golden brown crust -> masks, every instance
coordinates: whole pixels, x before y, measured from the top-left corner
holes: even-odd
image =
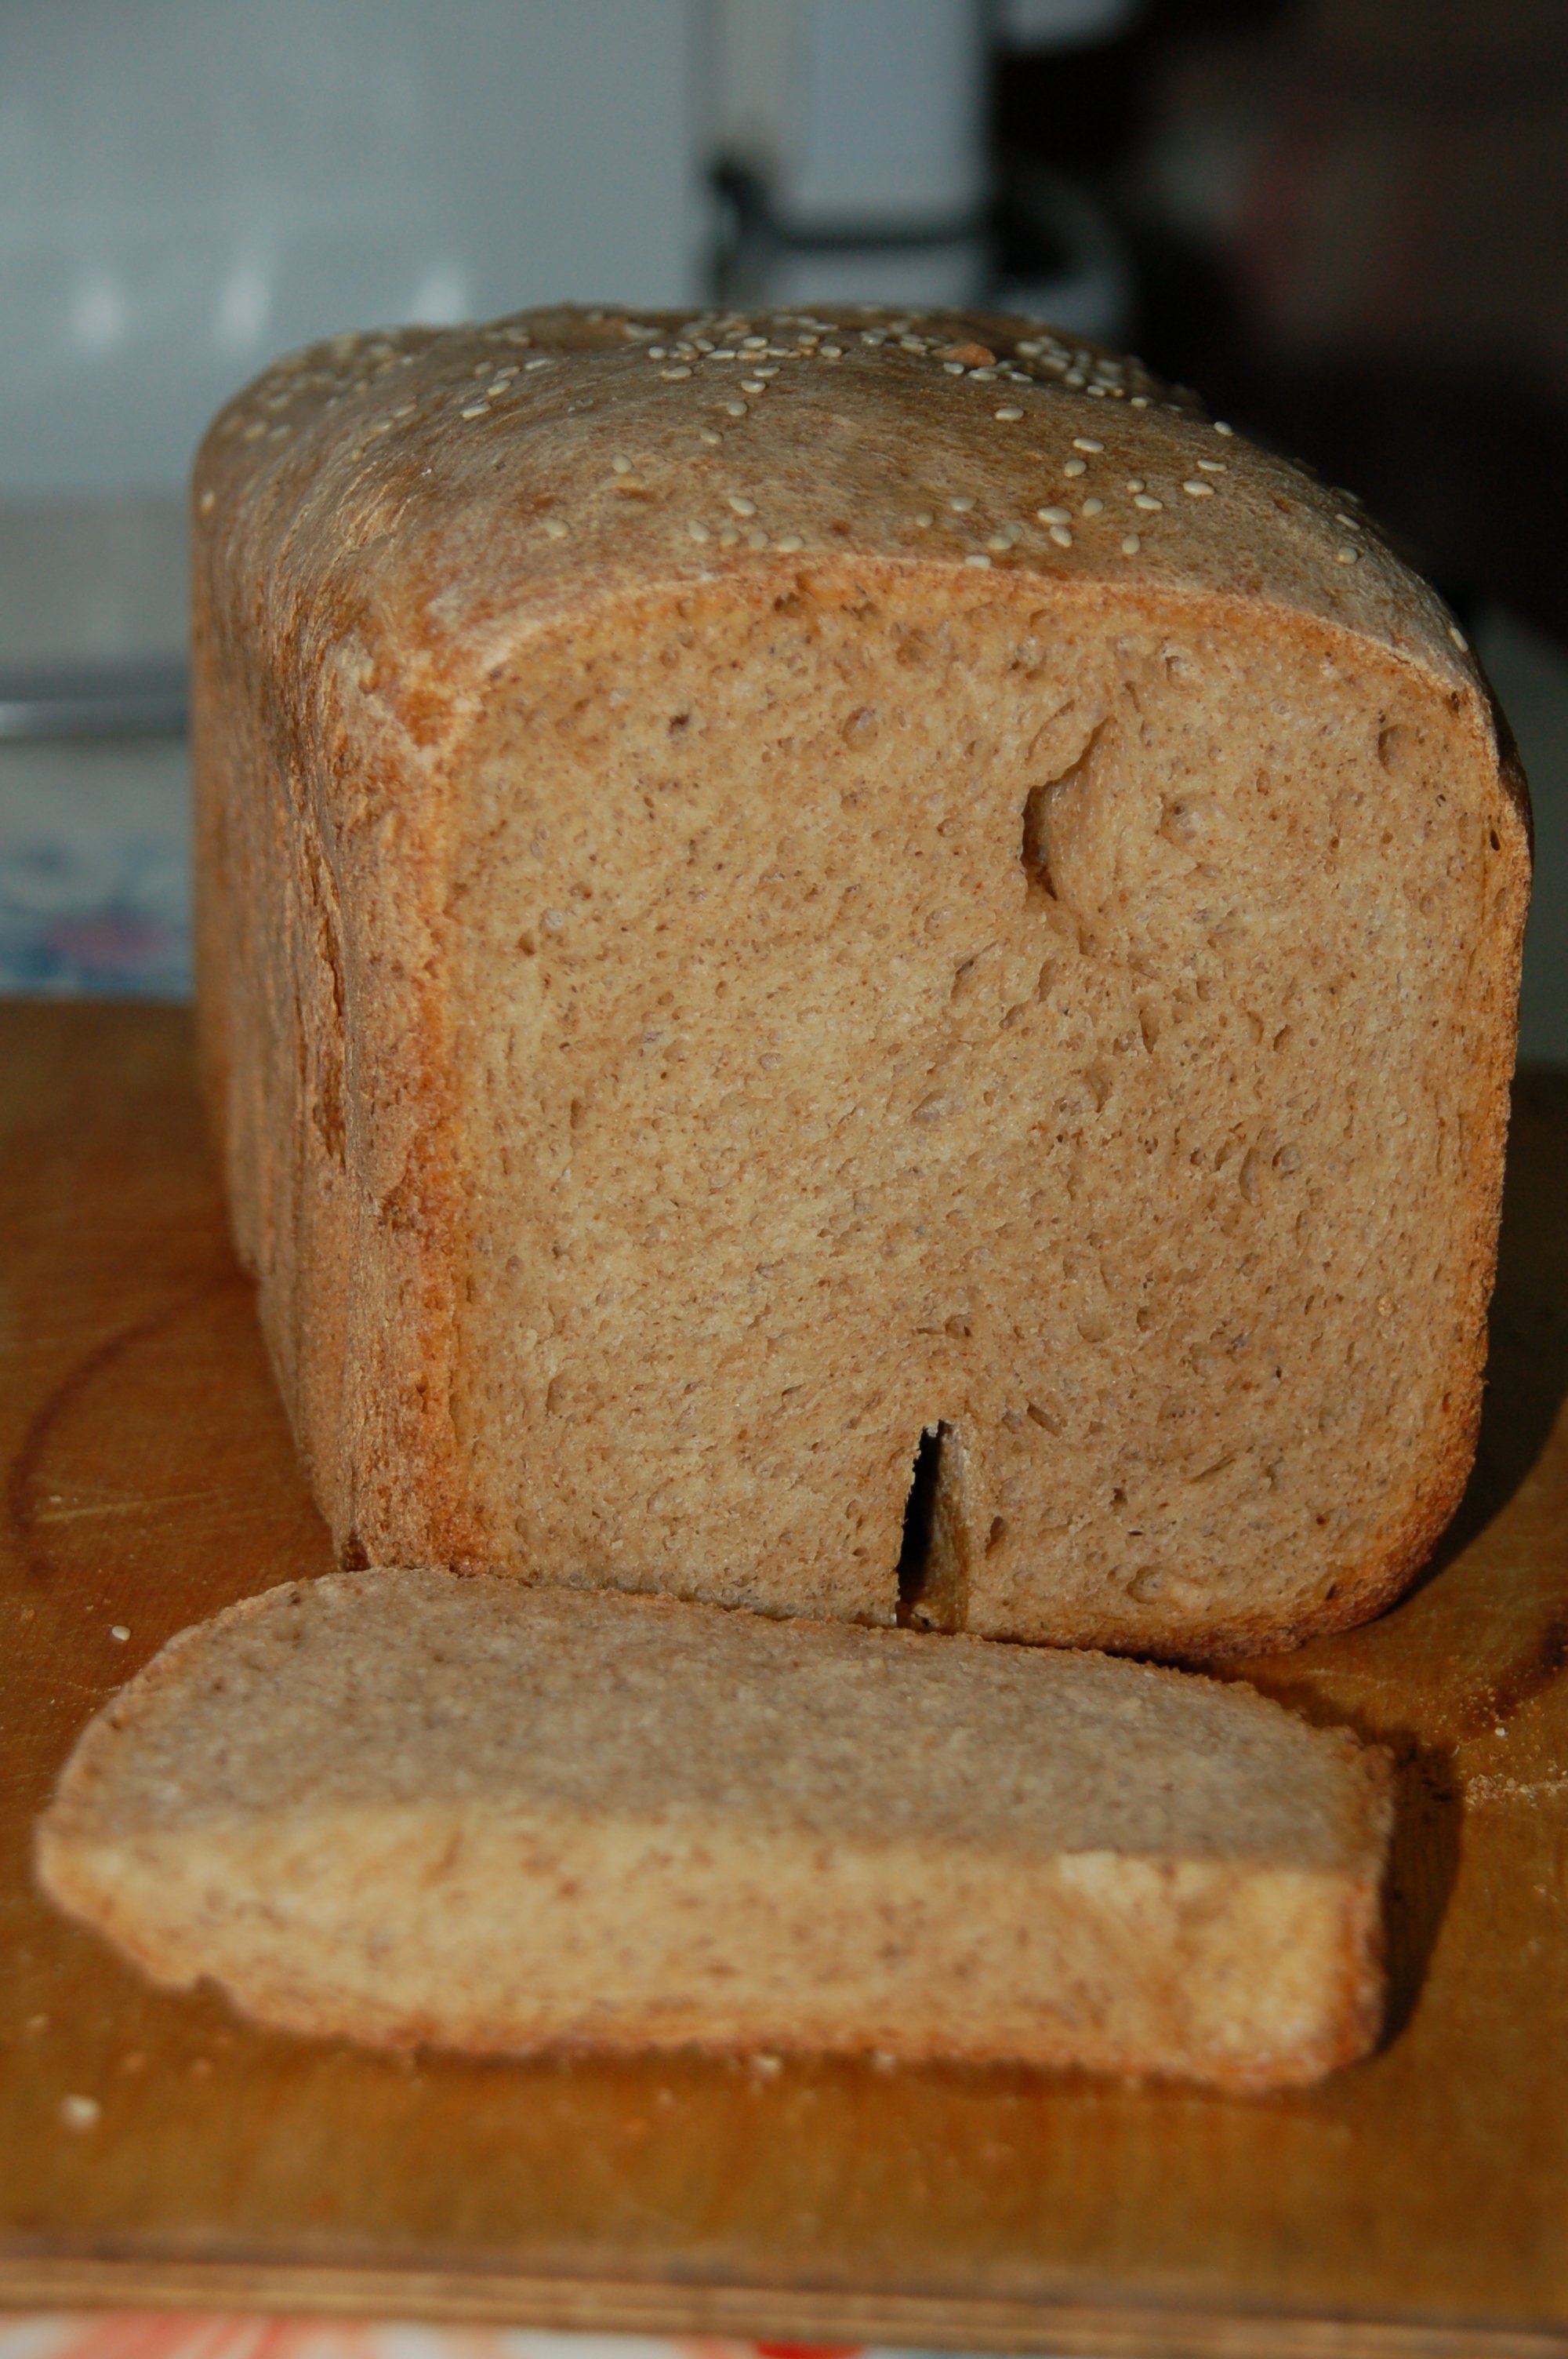
[[[1169,1656],[1271,1649],[1359,1622],[1399,1593],[1453,1512],[1475,1450],[1529,853],[1522,785],[1456,625],[1343,498],[1220,429],[1130,364],[989,314],[758,319],[751,356],[722,358],[723,321],[553,310],[469,330],[340,339],[275,365],[216,419],[197,464],[196,751],[200,805],[199,961],[205,1058],[221,1114],[241,1250],[261,1273],[264,1323],[297,1434],[344,1562],[418,1558],[481,1565],[492,1545],[466,1490],[452,1414],[458,1182],[449,1082],[460,1015],[443,990],[440,897],[449,784],[484,718],[486,695],[530,641],[652,597],[725,582],[780,597],[802,579],[858,567],[870,584],[918,577],[937,600],[1038,584],[1084,614],[1108,603],[1215,625],[1240,613],[1418,675],[1498,777],[1507,879],[1476,940],[1472,1082],[1481,1100],[1469,1153],[1465,1332],[1426,1465],[1332,1593],[1292,1608],[1164,1616],[1141,1635],[1086,1616],[1071,1635],[1083,1644],[1152,1645]],[[1041,487],[1070,468],[1104,495],[1098,519],[1049,522]],[[345,984],[363,1028],[344,1027]]]

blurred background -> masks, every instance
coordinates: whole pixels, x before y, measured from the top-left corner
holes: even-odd
[[[1537,800],[1538,887],[1527,951],[1523,1053],[1568,1060],[1568,58],[1565,0],[0,0],[0,990],[177,997],[189,990],[183,478],[212,408],[276,352],[343,327],[476,317],[562,297],[653,305],[852,300],[1000,304],[1138,351],[1244,429],[1359,494],[1465,616],[1519,736]]]

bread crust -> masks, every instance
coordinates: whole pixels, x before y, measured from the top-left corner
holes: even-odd
[[[1463,1211],[1453,1244],[1464,1308],[1446,1396],[1417,1468],[1399,1471],[1363,1559],[1288,1608],[1080,1619],[1053,1638],[1190,1656],[1276,1649],[1363,1621],[1400,1593],[1450,1517],[1466,1480],[1478,1423],[1529,863],[1527,795],[1483,680],[1442,604],[1337,495],[1227,432],[1131,364],[985,313],[923,318],[914,353],[875,313],[838,313],[804,366],[800,397],[742,374],[743,448],[711,459],[693,435],[713,407],[715,366],[669,355],[718,321],[556,310],[468,330],[339,339],[276,364],[219,415],[195,471],[195,752],[199,807],[198,987],[204,1060],[242,1253],[260,1277],[262,1322],[301,1451],[344,1564],[429,1559],[472,1569],[495,1560],[495,1542],[471,1496],[453,1403],[463,1203],[451,1073],[462,1021],[445,973],[443,892],[457,780],[497,689],[532,647],[715,583],[758,601],[786,597],[806,574],[921,585],[935,607],[998,594],[1222,629],[1232,615],[1422,684],[1492,786],[1500,877],[1475,947]],[[1032,509],[1040,470],[1023,434],[1040,416],[1094,451],[1097,470],[1173,487],[1128,536],[1049,527],[1007,546],[934,554],[913,484],[945,473],[1000,513]],[[772,529],[762,550],[705,523],[762,496]]]

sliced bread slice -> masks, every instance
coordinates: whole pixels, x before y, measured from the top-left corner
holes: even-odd
[[[254,2018],[297,2031],[498,2052],[560,2045],[882,2051],[908,2059],[1009,2060],[1194,2078],[1243,2090],[1307,2081],[1366,2050],[1379,2023],[1379,1885],[1390,1818],[1386,1759],[1344,1733],[1314,1730],[1249,1689],[1100,1656],[731,1613],[718,1608],[422,1571],[381,1571],[277,1587],[176,1638],[85,1731],[39,1830],[38,1862],[46,1889],[169,1985],[212,1977]]]

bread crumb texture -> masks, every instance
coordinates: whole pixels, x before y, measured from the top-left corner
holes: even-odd
[[[215,421],[197,467],[197,743],[201,1029],[239,1234],[300,1444],[345,1563],[426,1561],[877,1623],[894,1618],[906,1497],[924,1434],[934,1501],[925,1554],[904,1565],[904,1611],[950,1630],[1183,1656],[1277,1646],[1362,1619],[1400,1592],[1454,1509],[1475,1446],[1529,859],[1523,788],[1447,614],[1355,507],[1123,362],[1018,320],[904,314],[650,315],[549,310],[476,329],[341,339],[276,364]]]
[[[1075,2064],[1256,2087],[1311,2079],[1371,2044],[1379,2006],[1379,1892],[1389,1824],[1387,1757],[1340,1732],[1314,1730],[1249,1690],[1092,1654],[795,1621],[438,1572],[385,1571],[276,1588],[178,1637],[88,1727],[39,1830],[44,1885],[166,1984],[213,1977],[259,2020],[298,2030],[506,2052],[566,2044],[839,2050]]]

